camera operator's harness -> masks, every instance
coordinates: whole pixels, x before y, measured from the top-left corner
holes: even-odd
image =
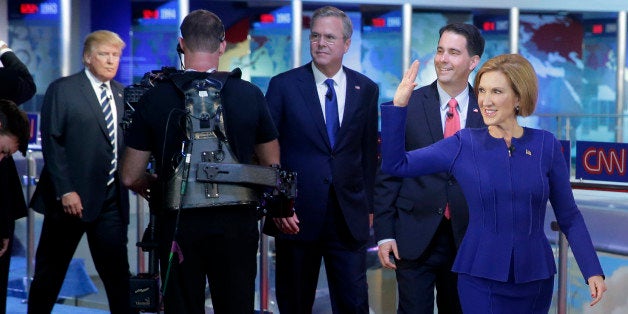
[[[281,170],[278,165],[270,167],[239,163],[229,144],[223,116],[224,111],[220,92],[228,78],[233,75],[239,78],[241,71],[237,70],[231,73],[223,72],[214,72],[204,79],[190,80],[180,71],[170,74],[169,78],[185,96],[185,126],[186,137],[182,144],[180,161],[176,166],[174,173],[165,183],[164,208],[177,211],[173,241],[161,295],[165,295],[171,267],[175,253],[182,257],[176,239],[181,211],[193,208],[205,208],[210,211],[212,207],[235,205],[257,205],[261,215],[267,214],[273,217],[291,217],[294,212],[294,201],[297,191],[296,173]],[[261,195],[257,190],[261,187],[265,187],[267,191]]]
[[[166,183],[165,208],[173,210],[231,205],[259,204],[265,215],[268,210],[273,217],[287,217],[292,215],[292,207],[296,193],[296,173],[284,171],[277,166],[269,167],[239,163],[229,144],[223,116],[224,112],[221,97],[221,90],[230,75],[239,75],[239,70],[234,73],[222,72],[214,72],[204,79],[192,80],[186,79],[184,74],[179,73],[171,74],[171,79],[185,96],[186,122],[186,140],[182,143],[181,162],[176,166],[174,175]],[[258,191],[260,186],[272,188],[272,192],[264,194],[260,200]],[[272,208],[279,206],[285,208]]]
[[[146,73],[139,84],[134,84],[124,89],[125,104],[129,107],[121,123],[125,131],[132,123],[133,105],[138,103],[144,93],[155,86],[155,82],[171,80],[185,97],[184,121],[185,139],[182,144],[181,155],[175,157],[174,174],[164,181],[161,190],[164,203],[154,204],[160,208],[177,211],[174,234],[176,238],[181,210],[193,208],[205,208],[212,211],[212,207],[232,205],[257,205],[259,214],[275,217],[290,217],[294,212],[293,206],[297,191],[296,173],[281,170],[279,166],[267,167],[239,163],[229,144],[224,121],[221,94],[222,88],[229,77],[240,78],[241,72],[237,69],[230,73],[224,72],[214,72],[205,79],[191,81],[183,72],[170,67],[164,68]],[[155,273],[139,274],[131,278],[131,282],[137,289],[131,293],[133,307],[142,310],[155,311],[159,308]],[[138,246],[149,253],[156,248],[154,230],[155,222],[151,214],[151,222]],[[181,253],[174,237],[169,258],[168,265],[161,292],[165,295],[171,265],[175,253]],[[156,269],[156,260],[151,258],[151,269]]]

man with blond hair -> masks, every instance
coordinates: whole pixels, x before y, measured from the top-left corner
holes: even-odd
[[[117,162],[123,152],[123,133],[119,126],[123,113],[123,85],[114,80],[125,43],[113,32],[101,30],[89,34],[84,41],[83,60],[85,69],[73,75],[56,80],[47,88],[41,112],[41,126],[42,146],[45,165],[31,204],[36,211],[45,214],[36,256],[35,275],[29,292],[28,313],[50,313],[57,299],[69,264],[82,236],[86,234],[93,261],[105,288],[111,313],[129,313],[129,268],[127,250],[127,232],[129,217],[129,207],[128,192],[119,182]]]

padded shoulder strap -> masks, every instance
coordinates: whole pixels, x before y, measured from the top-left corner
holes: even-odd
[[[239,68],[235,68],[232,72],[220,71],[215,71],[203,77],[202,73],[194,72],[190,72],[178,71],[174,73],[170,74],[170,78],[180,91],[184,92],[188,89],[187,83],[194,80],[205,78],[211,78],[220,82],[223,87],[229,77],[240,79],[242,74],[241,70]],[[196,75],[188,75],[193,73]]]

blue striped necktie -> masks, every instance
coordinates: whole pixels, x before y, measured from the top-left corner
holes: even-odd
[[[117,152],[117,147],[115,137],[115,129],[113,113],[111,106],[110,98],[108,92],[108,86],[104,83],[100,84],[101,91],[100,98],[101,108],[104,115],[107,128],[108,137],[113,149],[112,153],[112,157],[108,174],[107,186],[113,183],[114,179],[114,174],[116,170],[117,166],[117,162],[116,158]]]

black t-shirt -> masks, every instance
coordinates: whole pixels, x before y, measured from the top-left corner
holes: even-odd
[[[185,138],[184,125],[185,116],[184,101],[184,95],[171,80],[166,80],[159,83],[144,94],[140,100],[132,117],[132,122],[125,134],[126,145],[135,149],[145,151],[150,151],[155,158],[155,170],[161,179],[169,177],[182,154],[182,143]],[[229,144],[239,163],[250,164],[254,155],[255,145],[268,142],[277,138],[278,134],[271,117],[264,97],[259,88],[248,82],[232,76],[228,78],[221,91],[224,113],[223,117]],[[191,80],[202,79],[212,74],[202,72],[186,72],[183,76]]]

